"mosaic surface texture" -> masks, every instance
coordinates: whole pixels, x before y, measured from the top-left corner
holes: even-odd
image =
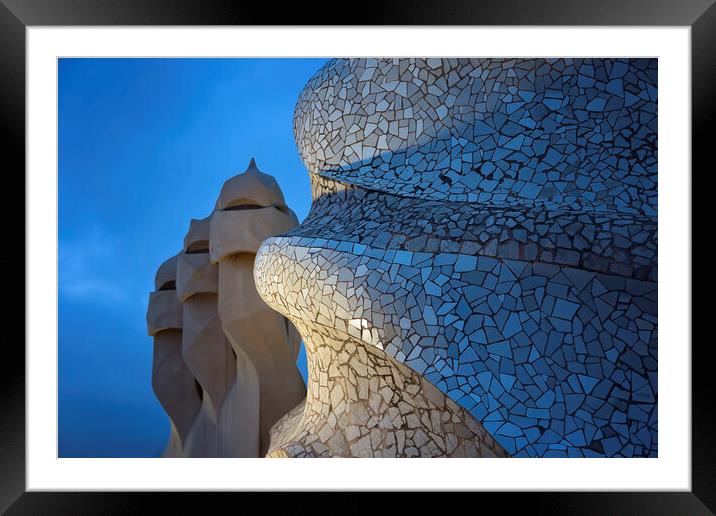
[[[365,349],[394,368],[405,367],[420,377],[418,399],[429,384],[470,414],[489,435],[480,437],[482,447],[515,456],[630,457],[657,456],[657,60],[573,59],[352,59],[331,61],[311,79],[299,97],[293,126],[299,150],[311,176],[314,204],[308,217],[299,227],[264,242],[257,255],[254,272],[258,292],[269,305],[292,320],[304,338],[312,369],[306,406],[316,406],[316,415],[296,409],[272,431],[272,448],[291,456],[331,454],[342,446],[325,444],[335,435],[342,435],[349,450],[352,443],[336,406],[316,392],[323,387],[329,399],[336,380],[320,379],[332,362],[318,359],[319,350]],[[298,434],[333,418],[337,428],[312,444]],[[375,439],[381,449],[397,444]]]
[[[657,60],[651,59],[335,59],[318,71],[300,95],[294,118],[294,131],[301,156],[310,172],[376,190],[419,198],[513,204],[531,202],[552,206],[656,216]]]
[[[345,333],[315,323],[301,326],[309,359],[309,386],[307,398],[272,428],[271,445],[267,457],[504,457],[506,453],[478,421],[419,374],[391,359],[377,349]]]

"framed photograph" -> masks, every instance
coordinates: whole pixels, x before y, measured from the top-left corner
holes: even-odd
[[[309,13],[186,2],[1,1],[3,109],[9,151],[25,171],[25,351],[9,350],[0,454],[0,508],[10,514],[124,512],[144,503],[140,491],[412,491],[531,492],[515,498],[532,511],[554,513],[710,514],[716,509],[708,344],[692,345],[691,169],[706,166],[707,127],[713,119],[716,8],[707,0],[672,6],[664,2],[455,2],[445,6],[395,4],[362,10],[347,24],[317,7]]]

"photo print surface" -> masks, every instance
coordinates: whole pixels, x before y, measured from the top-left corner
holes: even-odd
[[[147,123],[102,139],[102,146],[66,149],[93,161],[124,149],[114,174],[126,173],[136,160],[151,164],[131,173],[142,186],[111,193],[125,207],[152,199],[152,217],[123,219],[122,234],[111,233],[115,245],[145,249],[133,259],[132,308],[121,317],[135,341],[122,352],[136,367],[129,382],[152,417],[135,417],[128,439],[153,434],[153,447],[127,447],[127,453],[177,457],[658,457],[657,376],[657,60],[640,58],[355,58],[329,59],[72,60],[60,68],[60,111],[75,114],[60,124],[60,134],[91,130],[77,97],[87,83],[77,81],[78,69],[100,81],[115,74],[115,90],[93,90],[106,126],[118,128],[145,104],[151,106]],[[60,228],[72,233],[78,211],[95,209],[70,202],[78,190],[90,191],[80,162],[64,168],[60,147]],[[60,303],[60,419],[66,418],[73,369],[62,361],[63,347],[75,349],[72,335],[63,337],[63,298]],[[74,442],[68,456],[87,456],[71,425],[60,425],[60,442]],[[105,286],[126,263],[113,258],[95,279]],[[112,403],[103,405],[103,418],[116,417]],[[74,407],[72,417],[97,415]],[[92,394],[102,401],[106,384]],[[60,261],[60,283],[68,277]],[[134,418],[140,407],[124,407]],[[121,399],[129,387],[111,393]]]

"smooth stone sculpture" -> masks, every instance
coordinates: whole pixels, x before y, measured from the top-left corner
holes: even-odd
[[[176,286],[177,256],[164,262],[157,271],[155,281],[155,292],[151,292],[147,314],[148,334],[154,337],[152,384],[155,394],[170,418],[171,428],[170,440],[163,455],[165,457],[179,457],[184,455],[183,444],[186,440],[190,429],[202,405],[200,388],[184,361],[182,354],[182,307],[177,297]]]
[[[185,457],[182,444],[181,439],[175,426],[171,424],[170,438],[168,443],[164,451],[161,456],[163,458],[178,458]]]
[[[305,386],[296,365],[299,342],[299,336],[292,324],[265,304],[256,291],[253,276],[254,257],[262,241],[268,237],[286,232],[298,224],[295,214],[286,206],[283,195],[274,178],[259,171],[253,159],[245,172],[229,179],[223,186],[211,219],[210,248],[212,262],[218,265],[218,309],[223,328],[236,354],[239,367],[235,389],[242,399],[237,410],[226,423],[229,427],[242,424],[246,433],[254,432],[260,443],[260,457],[265,454],[269,446],[269,432],[274,423],[296,405],[305,395]],[[255,426],[252,431],[250,426],[255,420]]]
[[[220,426],[219,415],[228,393],[236,379],[236,357],[225,337],[217,309],[218,269],[209,259],[209,218],[200,220],[192,219],[189,230],[185,238],[183,252],[178,256],[177,273],[177,295],[183,306],[183,326],[182,353],[187,366],[203,389],[202,407],[184,446],[186,455],[192,457],[217,457],[226,456],[224,449],[226,437]]]

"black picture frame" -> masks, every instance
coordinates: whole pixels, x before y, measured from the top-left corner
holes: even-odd
[[[0,104],[6,164],[9,156],[18,169],[25,169],[25,29],[29,26],[100,25],[322,25],[350,19],[355,25],[416,25],[691,26],[692,47],[692,169],[705,173],[714,168],[710,159],[710,125],[715,118],[716,52],[716,0],[540,0],[455,0],[440,3],[421,0],[384,3],[361,2],[360,9],[338,16],[335,2],[322,7],[320,2],[284,4],[279,7],[266,3],[242,3],[226,0],[0,0],[0,68],[2,72]],[[712,514],[716,509],[716,463],[714,459],[714,413],[716,409],[711,393],[710,338],[692,344],[692,492],[588,493],[509,493],[509,500],[492,500],[497,494],[470,495],[476,511],[485,502],[493,501],[514,509],[521,506],[533,513],[568,514]],[[161,497],[162,508],[168,511],[174,506],[190,509],[185,495],[169,497],[166,493],[25,493],[25,353],[15,342],[6,341],[4,375],[0,375],[2,407],[0,422],[0,510],[12,514],[69,514],[124,513],[145,507],[151,497]],[[371,510],[371,505],[360,502],[358,493],[342,493],[341,505],[346,511]],[[273,495],[271,504],[287,504],[294,511],[306,508],[306,502],[295,500],[295,496]],[[401,497],[401,509],[406,511],[423,504],[421,496]],[[248,494],[220,494],[222,500]],[[684,174],[684,181],[692,181],[693,175]],[[670,345],[688,346],[687,342]]]

